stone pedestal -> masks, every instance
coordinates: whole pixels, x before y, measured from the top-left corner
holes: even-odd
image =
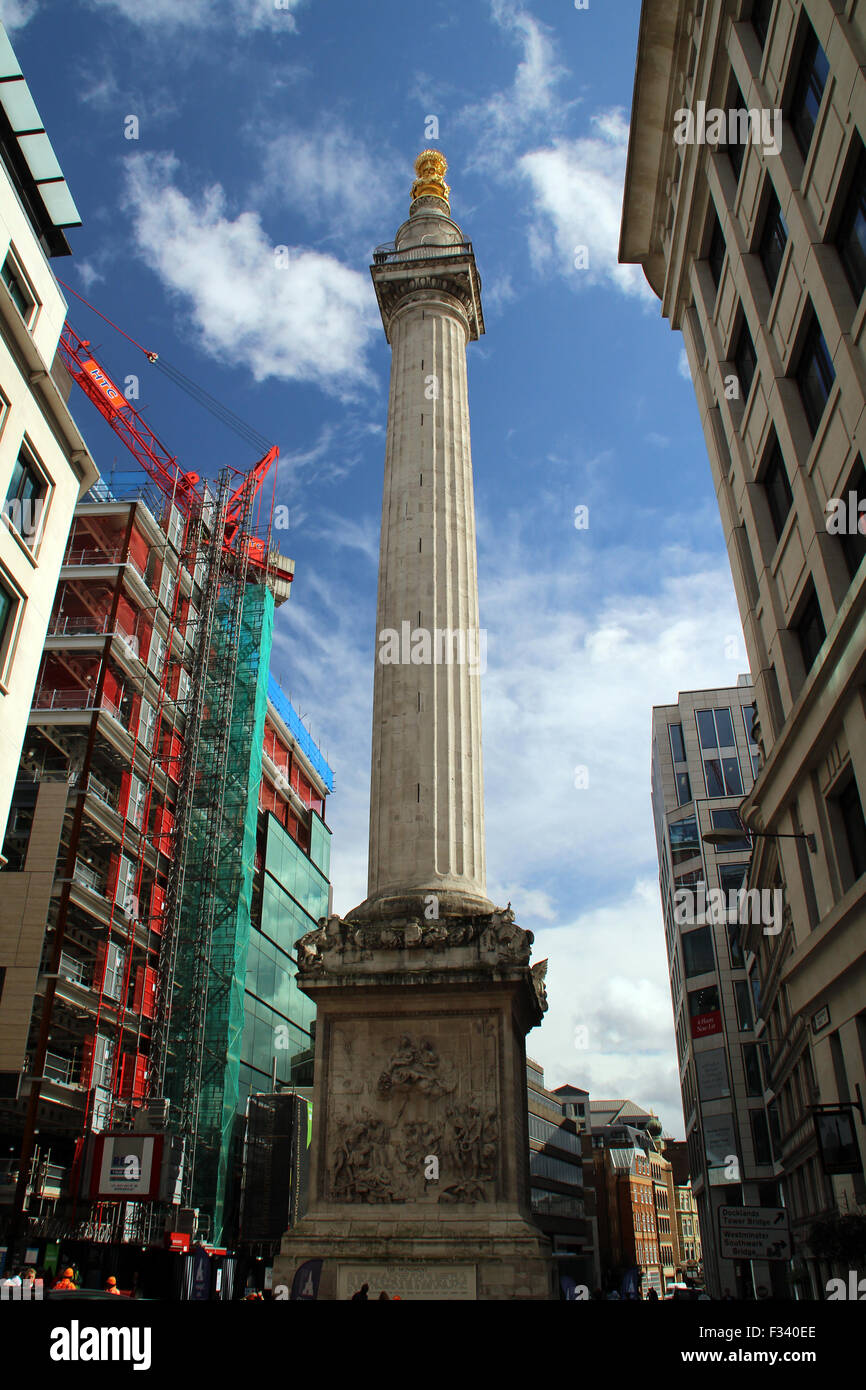
[[[310,1206],[304,1219],[284,1238],[273,1281],[291,1285],[296,1268],[307,1259],[324,1259],[319,1298],[347,1298],[366,1282],[374,1299],[381,1289],[404,1298],[548,1299],[554,1296],[550,1244],[530,1218],[524,1039],[545,1009],[543,965],[528,968],[531,934],[520,930],[509,910],[430,922],[420,919],[351,922],[332,917],[299,943],[303,988],[317,1004],[315,1093]]]

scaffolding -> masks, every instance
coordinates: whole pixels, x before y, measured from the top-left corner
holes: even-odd
[[[64,361],[76,380],[138,460],[162,496],[162,515],[150,508],[168,533],[175,507],[183,518],[183,538],[172,547],[176,569],[169,602],[154,601],[169,634],[158,698],[156,727],[146,772],[144,813],[136,834],[125,817],[120,850],[136,862],[132,912],[110,894],[110,927],[128,944],[106,1116],[92,1117],[93,1056],[90,1061],[84,1132],[115,1122],[124,1101],[170,1099],[169,1127],[185,1144],[181,1203],[211,1212],[216,1234],[221,1228],[232,1136],[237,1113],[245,979],[256,846],[258,799],[275,603],[287,598],[293,566],[271,547],[271,517],[256,527],[253,514],[265,474],[279,452],[274,448],[238,482],[237,470],[222,470],[213,495],[195,474],[186,473],[88,355],[89,346],[66,325],[62,342]],[[134,1075],[125,1078],[119,1066],[136,927],[146,929],[146,959],[156,961],[149,1055],[140,1056],[142,1018],[138,1019]],[[201,580],[186,698],[180,702],[169,684],[183,573]],[[157,779],[168,762],[179,771],[172,816],[160,807],[156,825],[149,823]],[[156,851],[162,896],[138,914],[145,860]],[[169,700],[184,714],[182,739],[162,730]],[[105,968],[103,963],[93,1040],[101,1018]],[[56,941],[59,956],[65,924],[65,904]],[[138,728],[133,733],[132,767],[139,749]]]
[[[212,1211],[215,1232],[221,1229],[230,1151],[239,1097],[240,1048],[244,1021],[244,995],[270,653],[275,599],[266,584],[250,582],[243,551],[229,564],[221,560],[220,529],[225,492],[222,479],[217,497],[215,529],[209,547],[211,560],[200,616],[201,630],[193,676],[176,824],[176,848],[166,899],[166,926],[159,986],[150,1093],[169,1098],[175,1117],[172,1126],[186,1142],[182,1203]]]

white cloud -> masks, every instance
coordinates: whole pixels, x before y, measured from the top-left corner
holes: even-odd
[[[338,233],[355,238],[366,229],[382,230],[382,208],[397,207],[401,189],[407,210],[412,176],[411,164],[400,162],[372,146],[369,152],[356,131],[332,121],[314,130],[281,130],[275,137],[268,132],[261,137],[268,141],[261,197],[269,203],[285,204],[311,222],[321,222]]]
[[[0,0],[0,19],[10,35],[27,25],[37,12],[38,0]]]
[[[520,156],[517,168],[531,188],[533,224],[530,231],[530,253],[537,271],[554,269],[567,276],[575,290],[588,285],[610,285],[631,296],[651,301],[656,299],[639,266],[619,265],[617,260],[628,137],[628,128],[621,111],[604,111],[591,118],[595,134],[571,140],[558,140],[552,147],[540,148]]]
[[[175,29],[209,28],[221,21],[230,23],[243,31],[281,27],[290,33],[297,28],[294,13],[305,0],[216,0],[159,0],[89,0],[95,8],[113,11],[144,29],[157,25]]]
[[[105,275],[95,267],[87,260],[76,260],[75,264],[75,268],[81,280],[85,293],[89,293],[92,288],[93,284],[105,280]]]
[[[509,164],[520,141],[525,140],[527,130],[541,122],[547,130],[561,122],[570,104],[557,95],[557,85],[568,72],[557,60],[551,30],[512,0],[491,0],[491,15],[494,23],[518,44],[521,54],[511,86],[465,108],[460,112],[460,120],[475,131],[475,154],[469,166],[497,170],[507,175]]]
[[[549,1009],[541,1028],[527,1035],[527,1052],[545,1066],[545,1084],[551,1088],[568,1082],[589,1089],[592,1098],[629,1098],[656,1111],[668,1131],[681,1138],[683,1131],[682,1105],[677,1070],[671,1002],[657,883],[649,879],[636,881],[630,890],[608,906],[578,914],[566,927],[543,927],[536,932],[533,959],[550,958],[547,981]]]
[[[683,347],[680,352],[677,365],[678,374],[684,379],[691,383],[691,372],[686,351]]]
[[[244,366],[259,381],[277,379],[313,382],[326,389],[345,392],[374,380],[366,364],[366,349],[378,326],[373,294],[366,277],[329,255],[299,247],[284,248],[279,259],[256,214],[248,211],[230,217],[222,187],[214,184],[196,201],[175,187],[179,164],[172,156],[134,155],[127,158],[126,201],[132,216],[135,241],[140,255],[184,306],[203,350],[226,362]]]

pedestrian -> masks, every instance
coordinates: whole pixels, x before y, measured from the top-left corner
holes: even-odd
[[[368,1291],[369,1285],[365,1282],[356,1293],[352,1295],[351,1301],[368,1301]]]
[[[647,1294],[647,1301],[658,1301],[658,1296],[657,1292],[655,1288],[651,1286]]]
[[[104,1288],[104,1291],[108,1294],[119,1295],[119,1291],[117,1287],[117,1282],[115,1276],[109,1276],[106,1281]]]
[[[74,1271],[72,1267],[67,1267],[63,1272],[62,1277],[52,1286],[57,1290],[74,1290],[78,1287],[74,1280]]]
[[[378,1301],[390,1301],[389,1297],[385,1291],[381,1291],[378,1297]]]

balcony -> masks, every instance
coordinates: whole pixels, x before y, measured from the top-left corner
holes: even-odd
[[[59,973],[62,978],[74,984],[89,989],[89,968],[87,964],[62,952],[59,966]]]
[[[63,567],[76,568],[86,568],[122,564],[122,547],[116,547],[108,550],[72,549],[64,556]],[[130,554],[124,562],[131,566],[147,585],[147,580],[143,571]]]
[[[467,241],[444,246],[424,245],[398,250],[394,243],[381,244],[373,252],[373,265],[397,264],[412,261],[437,259],[448,256],[469,256],[473,254],[472,243]]]
[[[40,689],[35,693],[32,707],[33,711],[85,712],[98,708],[105,711],[122,723],[121,711],[104,695],[97,704],[94,690],[77,687],[70,689]]]
[[[47,1051],[46,1055],[43,1075],[46,1079],[63,1086],[77,1086],[79,1066],[75,1058],[68,1058]]]
[[[106,883],[98,873],[77,859],[73,872],[73,880],[101,898],[105,898]]]

